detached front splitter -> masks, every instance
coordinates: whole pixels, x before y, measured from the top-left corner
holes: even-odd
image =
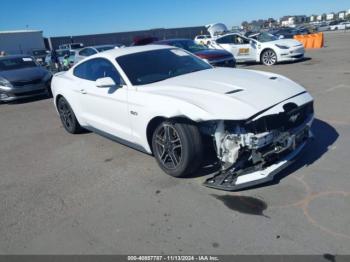
[[[234,191],[260,184],[262,184],[273,180],[275,175],[293,163],[297,156],[302,150],[306,146],[307,141],[305,141],[289,154],[284,157],[277,162],[269,166],[264,169],[252,172],[247,174],[237,175],[237,173],[229,170],[224,172],[221,172],[210,178],[205,181],[204,185],[211,188],[228,191]]]

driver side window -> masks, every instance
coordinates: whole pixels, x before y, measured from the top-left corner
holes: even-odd
[[[229,36],[225,36],[220,38],[216,40],[217,43],[222,44],[231,44],[235,43],[233,41],[233,35],[227,35]]]
[[[114,65],[106,59],[102,58],[95,58],[97,59],[92,59],[85,62],[81,64],[75,68],[73,73],[75,77],[81,78],[86,80],[95,81],[100,78],[107,77],[111,77],[117,85],[120,85],[124,83],[120,75]]]

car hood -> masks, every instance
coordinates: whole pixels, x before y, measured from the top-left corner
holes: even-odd
[[[31,68],[27,68],[12,70],[4,71],[0,71],[0,77],[2,77],[6,79],[10,82],[27,81],[29,81],[43,78],[48,72],[46,69],[39,67],[29,67]]]
[[[174,98],[194,105],[205,113],[207,120],[212,119],[227,119],[242,120],[247,119],[266,109],[298,94],[305,92],[304,88],[296,83],[282,76],[266,72],[240,69],[220,68],[213,68],[176,77],[141,87],[139,91],[149,92],[153,94]]]
[[[231,58],[233,57],[232,54],[224,50],[208,49],[207,50],[203,50],[195,52],[194,54],[204,59],[212,60],[216,59],[227,58]]]
[[[271,43],[281,45],[287,46],[289,47],[302,46],[302,43],[296,40],[292,39],[277,39],[279,40],[275,40],[267,43]]]

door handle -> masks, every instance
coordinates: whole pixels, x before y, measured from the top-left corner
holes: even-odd
[[[87,93],[85,89],[81,89],[78,91],[82,94],[86,94]]]

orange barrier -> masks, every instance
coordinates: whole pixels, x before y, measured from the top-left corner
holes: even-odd
[[[320,33],[304,35],[296,35],[295,34],[294,39],[300,42],[304,45],[305,48],[322,48],[324,45],[324,37],[323,32],[320,32]]]

